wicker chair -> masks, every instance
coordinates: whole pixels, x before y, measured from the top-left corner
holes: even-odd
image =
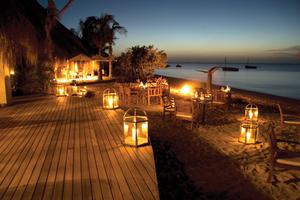
[[[268,135],[270,144],[270,151],[271,155],[270,160],[270,166],[269,175],[267,181],[271,182],[273,178],[275,167],[283,168],[288,169],[300,170],[300,152],[296,152],[280,149],[277,145],[279,142],[284,143],[300,145],[300,143],[295,142],[293,141],[289,141],[276,139],[275,132],[274,133],[275,126],[273,122],[269,125]]]
[[[193,129],[195,120],[194,113],[193,102],[190,102],[189,109],[188,111],[178,111],[178,105],[176,97],[175,100],[176,114],[175,113],[176,120],[179,120],[191,122],[191,129]]]
[[[300,125],[300,116],[288,114],[284,114],[282,109],[280,105],[281,104],[277,104],[278,110],[279,108],[280,118],[280,131],[283,132],[284,126],[285,125],[293,125],[297,124]]]
[[[162,105],[163,104],[162,99],[162,88],[158,87],[148,87],[147,90],[148,105],[151,105],[151,99],[158,99],[159,103],[159,105]]]
[[[172,97],[167,96],[163,96],[163,118],[165,117],[166,113],[169,113],[170,118],[172,115],[176,116],[176,108],[175,99]]]

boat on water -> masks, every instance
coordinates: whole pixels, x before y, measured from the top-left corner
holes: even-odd
[[[225,62],[223,68],[222,66],[222,71],[239,71],[239,68],[233,67],[231,67],[227,66],[227,58],[225,55]]]
[[[181,68],[182,66],[178,64],[176,66],[177,68]]]
[[[257,66],[253,65],[249,65],[249,58],[247,58],[247,64],[245,65],[245,69],[257,69]]]
[[[248,69],[257,69],[257,66],[247,65],[245,65],[245,68]]]
[[[239,68],[233,67],[222,67],[222,70],[225,71],[239,71]]]

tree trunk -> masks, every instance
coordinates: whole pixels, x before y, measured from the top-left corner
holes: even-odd
[[[12,93],[11,88],[10,71],[8,66],[6,63],[5,59],[1,54],[0,61],[0,106],[3,105],[7,105],[11,103],[11,95]]]
[[[109,46],[109,79],[113,78],[112,77],[112,63],[113,59],[112,61],[113,55],[112,43],[110,43]]]
[[[101,61],[99,63],[99,75],[98,73],[99,80],[103,80],[102,72],[102,68]],[[102,50],[100,46],[99,49],[98,53],[101,57],[101,55]]]

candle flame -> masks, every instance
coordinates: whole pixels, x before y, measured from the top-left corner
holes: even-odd
[[[247,131],[246,136],[246,141],[249,142],[251,138],[251,132],[249,131]]]

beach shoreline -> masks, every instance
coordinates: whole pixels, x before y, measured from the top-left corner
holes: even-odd
[[[278,96],[270,94],[265,93],[246,90],[242,89],[235,88],[231,87],[232,98],[239,99],[241,99],[249,103],[253,103],[258,104],[276,106],[276,104],[278,104],[282,105],[285,109],[287,111],[299,114],[300,112],[300,100],[288,97]],[[156,75],[156,77],[162,77],[166,79],[171,87],[179,87],[185,84],[188,84],[196,88],[199,87],[205,87],[206,83],[200,82],[201,81],[190,80],[183,78],[179,78],[164,76]],[[223,86],[217,85],[213,85],[213,88],[219,88]]]

